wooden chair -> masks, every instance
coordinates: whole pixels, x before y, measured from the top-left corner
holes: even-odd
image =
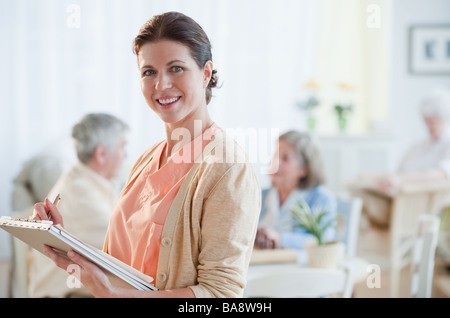
[[[433,215],[438,215],[443,207],[450,204],[450,182],[429,182],[423,183],[405,185],[397,195],[393,197],[393,202],[391,210],[390,227],[390,261],[391,297],[399,297],[400,272],[404,267],[410,264],[410,257],[409,253],[417,236],[417,230],[419,226],[420,217],[423,213]]]
[[[399,297],[400,275],[401,270],[410,264],[410,254],[416,237],[419,224],[419,216],[423,214],[428,214],[435,215],[439,214],[443,207],[450,205],[450,181],[435,181],[433,182],[426,182],[405,184],[396,194],[389,197],[390,203],[390,216],[388,232],[389,240],[389,252],[388,259],[390,278],[390,293],[391,297]],[[368,190],[353,184],[349,186],[350,192],[355,195],[361,194],[361,191]]]
[[[435,215],[424,214],[419,217],[419,226],[412,253],[410,272],[411,281],[410,284],[410,296],[420,298],[430,298],[431,296],[433,278],[435,253],[437,245],[439,230],[440,218]]]
[[[342,267],[333,270],[329,269],[311,268],[296,266],[284,266],[277,269],[277,266],[269,267],[254,274],[247,278],[247,285],[243,296],[249,298],[258,297],[281,298],[313,298],[330,296],[337,297],[350,298],[353,291],[353,271],[352,267],[343,265]]]

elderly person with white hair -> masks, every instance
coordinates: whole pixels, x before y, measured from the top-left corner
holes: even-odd
[[[323,225],[331,221],[337,216],[337,203],[335,195],[325,187],[325,173],[319,149],[309,134],[293,130],[279,136],[277,150],[273,157],[272,163],[271,186],[262,191],[262,203],[259,223],[254,246],[261,249],[274,248],[290,248],[302,250],[306,241],[314,237],[304,229],[296,226],[296,222],[290,210],[301,201],[307,204],[312,211],[326,211],[327,213],[322,219]],[[335,236],[335,226],[331,226],[324,233],[325,240],[333,240]]]
[[[428,131],[428,136],[424,139],[412,145],[402,159],[396,171],[392,174],[379,178],[376,182],[379,189],[383,192],[393,196],[405,183],[441,181],[450,179],[450,132],[449,128],[450,118],[450,91],[442,87],[434,88],[421,102],[420,107],[420,112]],[[372,222],[383,227],[388,225],[390,201],[386,200],[379,196],[375,197],[369,193],[363,192],[358,195],[363,196],[364,204],[364,212]]]
[[[121,173],[122,164],[126,156],[125,148],[128,126],[117,117],[104,113],[93,113],[85,116],[72,128],[72,135],[77,156],[79,161],[63,173],[49,193],[48,198],[54,199],[59,192],[62,199],[58,207],[60,212],[64,217],[64,228],[86,243],[101,249],[103,245],[111,213],[117,200],[121,184],[116,182]],[[32,250],[29,255],[30,260],[28,275],[28,293],[30,297],[68,297],[75,296],[80,297],[93,296],[85,287],[73,288],[67,284],[67,273],[56,267],[50,259],[36,251]]]
[[[436,88],[427,95],[422,101],[420,111],[428,131],[428,136],[423,140],[413,145],[405,155],[400,163],[396,173],[379,181],[380,188],[385,191],[394,192],[405,182],[444,180],[450,178],[450,132],[448,128],[450,121],[450,92],[442,88]]]

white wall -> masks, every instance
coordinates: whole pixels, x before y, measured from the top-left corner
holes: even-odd
[[[450,1],[446,0],[393,0],[391,47],[391,113],[392,125],[396,146],[393,155],[397,160],[400,156],[411,143],[426,135],[425,127],[422,122],[418,112],[419,103],[421,99],[429,90],[438,85],[447,85],[450,89],[450,76],[436,76],[414,75],[410,74],[408,68],[408,54],[409,46],[408,42],[409,34],[409,27],[418,24],[450,24]]]

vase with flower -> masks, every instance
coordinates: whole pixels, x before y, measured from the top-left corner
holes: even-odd
[[[342,132],[346,131],[347,127],[348,118],[348,114],[352,112],[352,108],[353,108],[351,104],[347,105],[335,104],[334,109],[337,115],[338,124],[338,128],[340,132]]]
[[[347,130],[349,113],[352,113],[353,109],[352,96],[354,89],[352,85],[342,82],[338,84],[338,89],[340,90],[339,101],[334,104],[334,110],[337,117],[338,129],[340,132],[344,132]]]
[[[317,93],[319,89],[319,85],[315,81],[311,80],[302,85],[302,89],[308,92],[308,97],[302,101],[297,103],[298,108],[303,111],[306,115],[306,124],[308,132],[314,132],[316,125],[316,119],[314,115],[314,109],[319,106],[320,103],[318,98]]]

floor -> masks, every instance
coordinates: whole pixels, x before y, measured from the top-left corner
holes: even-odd
[[[388,267],[387,263],[381,261],[373,255],[378,254],[387,255],[388,251],[388,234],[387,230],[372,226],[364,218],[362,221],[359,235],[357,255],[369,261],[370,263],[379,264],[381,269],[380,288],[369,288],[365,280],[355,284],[353,297],[358,298],[390,298],[390,289]],[[448,262],[444,262],[442,258],[437,255],[435,259],[435,266],[433,280],[432,298],[450,298],[450,271],[448,265],[450,265]],[[399,297],[404,298],[409,297],[409,268],[407,267],[402,270],[400,280]]]

